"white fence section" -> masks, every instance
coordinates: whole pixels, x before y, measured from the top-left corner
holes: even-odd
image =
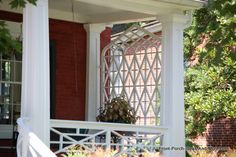
[[[143,125],[160,125],[160,94],[161,72],[161,38],[137,25],[134,25],[128,29],[103,49],[102,53],[101,66],[102,64],[101,71],[102,76],[101,87],[101,107],[110,99],[114,98],[118,96],[125,96],[128,100],[130,104],[134,109],[136,113],[139,118],[136,124]]]
[[[19,134],[17,142],[17,157],[56,157],[56,156],[41,140],[29,129],[25,123],[27,120],[27,118],[19,118],[17,121]]]
[[[51,149],[55,150],[55,154],[66,152],[67,149],[74,146],[82,148],[88,151],[94,152],[98,148],[102,148],[112,150],[117,150],[115,156],[122,154],[139,154],[143,152],[152,152],[157,151],[160,146],[160,139],[166,132],[168,128],[157,126],[140,126],[128,124],[113,123],[93,122],[83,121],[55,120],[51,120],[51,136],[50,143]]]

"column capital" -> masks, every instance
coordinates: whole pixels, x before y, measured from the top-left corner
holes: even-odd
[[[191,21],[191,17],[188,15],[173,13],[172,14],[168,14],[159,16],[156,18],[161,21],[160,22],[163,24],[172,23],[182,24],[185,25]]]
[[[104,29],[105,31],[106,25],[104,24],[84,24],[84,27],[87,33],[92,32],[97,33],[101,33]]]

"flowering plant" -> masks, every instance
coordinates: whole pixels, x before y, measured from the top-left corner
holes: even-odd
[[[123,97],[116,97],[112,99],[105,104],[105,107],[100,109],[100,114],[96,117],[97,121],[107,122],[122,123],[134,124],[136,122],[137,118],[135,113],[134,108],[132,108],[127,100]]]

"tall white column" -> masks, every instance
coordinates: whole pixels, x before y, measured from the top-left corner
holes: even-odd
[[[22,100],[21,117],[25,117],[29,118],[28,124],[30,128],[46,145],[49,145],[49,125],[50,121],[49,114],[50,110],[49,79],[49,43],[48,12],[48,0],[37,0],[37,7],[31,4],[27,4],[23,11],[23,55],[22,88]]]
[[[101,54],[100,47],[100,33],[105,29],[105,25],[103,24],[87,24],[83,26],[86,30],[87,34],[87,45],[86,74],[86,111],[85,115],[87,121],[96,121],[96,117],[98,110],[99,105],[100,107],[100,52]]]
[[[161,124],[168,127],[168,133],[164,136],[163,143],[164,148],[169,146],[170,150],[164,151],[164,157],[185,157],[185,134],[184,111],[184,71],[183,48],[183,30],[189,18],[183,15],[177,14],[172,14],[160,17],[160,20],[162,24],[162,59],[161,94]]]

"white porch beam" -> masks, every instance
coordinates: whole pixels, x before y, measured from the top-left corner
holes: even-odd
[[[163,146],[166,147],[170,147],[171,151],[164,151],[164,157],[185,157],[185,136],[184,113],[184,71],[183,48],[183,30],[185,26],[189,19],[189,17],[184,15],[176,14],[172,14],[170,15],[166,15],[159,18],[162,24],[162,45],[163,49],[162,54],[161,94],[161,124],[168,127],[168,134],[164,135]]]
[[[155,14],[156,16],[157,8],[153,6],[151,7],[150,7],[146,5],[140,5],[135,3],[129,2],[128,2],[125,0],[77,0],[75,1],[82,2],[99,6],[101,6],[116,9],[130,11],[139,13],[150,14]],[[160,11],[164,11],[164,7],[163,9],[160,9]]]
[[[22,88],[21,117],[26,117],[30,119],[28,124],[30,128],[46,145],[49,145],[49,125],[50,121],[49,116],[50,109],[49,92],[49,40],[48,17],[48,0],[37,0],[37,7],[31,4],[27,4],[23,11],[23,55]]]
[[[87,33],[87,49],[86,70],[86,101],[85,116],[87,121],[96,121],[96,117],[98,110],[99,105],[100,107],[100,51],[100,33],[105,29],[105,25],[103,24],[85,24],[84,27]]]
[[[183,0],[179,1],[169,0],[164,1],[162,0],[76,0],[76,1],[85,3],[92,4],[99,6],[107,7],[117,9],[135,12],[140,13],[148,14],[152,15],[156,15],[165,13],[170,13],[177,10],[183,11],[184,10],[190,10],[202,7],[203,3],[201,2],[196,1],[192,0],[190,3],[189,0]]]
[[[93,16],[91,16],[86,20],[90,23],[107,23],[118,24],[123,23],[138,22],[142,21],[155,20],[156,18],[156,16],[152,16],[145,14],[136,13],[125,11],[121,12],[120,12],[109,14],[104,14]]]

